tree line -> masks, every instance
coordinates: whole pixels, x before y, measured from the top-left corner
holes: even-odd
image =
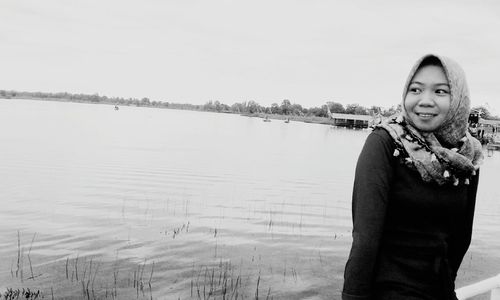
[[[332,101],[328,102],[320,107],[314,107],[306,108],[299,104],[293,103],[287,99],[282,100],[280,104],[274,103],[269,106],[265,106],[261,105],[254,100],[239,102],[229,105],[216,100],[215,102],[211,100],[202,105],[183,103],[175,103],[167,101],[152,101],[146,97],[140,99],[134,98],[112,97],[102,96],[98,94],[74,94],[66,92],[51,93],[43,92],[22,92],[16,91],[0,90],[0,98],[4,98],[8,99],[15,98],[40,99],[51,100],[62,100],[75,102],[100,103],[119,105],[147,107],[154,107],[191,110],[206,111],[226,113],[250,114],[270,114],[323,117],[328,117],[328,110],[333,113],[357,114],[362,115],[381,114],[387,116],[396,113],[397,107],[392,107],[388,109],[384,109],[374,106],[366,108],[358,104],[349,104],[345,106],[340,103]]]
[[[225,113],[234,113],[251,115],[256,114],[275,114],[280,115],[303,116],[307,117],[312,116],[329,118],[329,112],[336,113],[363,115],[375,115],[390,116],[396,113],[400,110],[400,106],[394,106],[386,109],[378,106],[364,107],[358,104],[350,104],[344,105],[338,102],[332,101],[325,101],[325,104],[320,107],[314,107],[306,108],[299,104],[293,103],[288,99],[281,100],[281,103],[274,103],[269,106],[263,106],[253,100],[240,102],[229,105],[216,100],[211,100],[202,105],[198,105],[185,103],[175,103],[167,101],[152,101],[146,97],[140,99],[134,98],[112,97],[102,96],[98,94],[75,94],[64,92],[55,93],[39,92],[22,92],[16,91],[0,90],[0,98],[17,98],[38,99],[93,103],[103,103],[107,104],[146,107],[153,107],[177,109],[218,112]],[[499,118],[491,115],[487,108],[483,106],[478,106],[473,109],[481,109],[484,118]]]

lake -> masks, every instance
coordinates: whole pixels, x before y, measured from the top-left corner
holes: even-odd
[[[0,293],[7,288],[29,288],[55,298],[172,299],[211,298],[240,299],[338,299],[342,284],[343,270],[351,242],[351,193],[355,163],[369,130],[346,130],[325,125],[278,121],[264,122],[260,119],[227,114],[121,106],[117,112],[109,105],[41,101],[0,99],[0,258]],[[486,158],[481,173],[472,245],[459,272],[457,287],[500,273],[500,191],[495,182],[500,172],[500,152]]]

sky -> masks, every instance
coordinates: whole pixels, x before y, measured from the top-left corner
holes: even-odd
[[[329,0],[232,0],[72,0],[0,0],[0,89],[9,90],[97,94],[111,97],[138,98],[179,103],[203,104],[210,100],[230,104],[252,100],[266,106],[288,99],[305,107],[318,107],[329,101],[387,108],[400,103],[404,83],[412,65],[422,55],[434,53],[450,57],[459,63],[466,72],[473,105],[486,105],[493,113],[500,114],[499,90],[500,86],[500,0],[422,0],[416,1],[394,0]]]

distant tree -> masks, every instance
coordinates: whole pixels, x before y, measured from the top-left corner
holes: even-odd
[[[211,101],[209,101],[203,105],[203,106],[202,110],[207,111],[213,111],[215,110],[215,106],[213,102],[213,101],[209,100]]]
[[[230,106],[224,103],[222,103],[220,104],[221,108],[221,111],[226,112],[230,112],[231,110],[230,111]]]
[[[354,114],[355,110],[357,106],[356,104],[348,104],[346,107],[346,111],[344,111],[348,114]]]
[[[328,102],[328,104],[329,108],[332,113],[346,113],[346,109],[344,107],[341,103],[333,102]]]
[[[280,106],[276,103],[272,103],[271,106],[271,110],[272,114],[281,114],[281,110]]]
[[[100,98],[98,94],[96,94],[98,93],[94,94],[89,97],[91,102],[100,102]],[[53,95],[57,98],[65,99],[64,98],[64,94],[60,93]]]
[[[290,100],[286,99],[285,98],[282,102],[281,106],[280,106],[282,113],[283,114],[287,115],[291,113],[292,111],[292,106]]]
[[[307,116],[326,117],[328,117],[327,105],[323,105],[322,107],[313,107],[308,109]]]
[[[247,109],[248,113],[252,113],[251,114],[260,112],[261,111],[260,106],[258,103],[252,100],[247,103]]]
[[[304,112],[302,106],[300,104],[296,104],[294,103],[291,107],[292,114],[295,115],[304,115]]]
[[[214,106],[215,107],[215,111],[220,112],[224,110],[226,105],[218,101],[215,101]]]
[[[401,111],[401,105],[396,105],[398,106],[393,106],[387,109],[382,111],[382,115],[385,117],[389,117],[394,115]]]
[[[319,117],[324,117],[328,118],[329,117],[328,110],[328,105],[324,104],[326,105],[322,105],[321,109],[317,115]]]
[[[355,114],[358,115],[369,115],[369,112],[367,108],[366,110],[366,108],[362,106],[358,106],[355,111]]]
[[[382,111],[381,107],[377,106],[371,106],[368,110],[370,115],[374,115],[381,114],[382,112]]]
[[[346,111],[344,111],[348,114],[364,115],[368,115],[368,113],[367,109],[363,107],[358,104],[348,104],[346,107]]]
[[[230,108],[232,112],[239,113],[243,113],[245,112],[245,108],[246,104],[242,103],[235,103],[230,107],[232,108]]]
[[[484,119],[494,119],[499,117],[493,116],[490,112],[488,108],[487,109],[484,105],[480,105],[472,108],[471,110],[479,111],[480,113],[480,117]]]

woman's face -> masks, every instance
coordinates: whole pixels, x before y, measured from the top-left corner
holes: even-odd
[[[451,99],[450,92],[450,87],[446,76],[442,67],[438,66],[428,65],[419,69],[411,81],[406,95],[404,101],[404,105],[408,116],[419,130],[425,132],[433,132],[441,126],[450,108]]]

